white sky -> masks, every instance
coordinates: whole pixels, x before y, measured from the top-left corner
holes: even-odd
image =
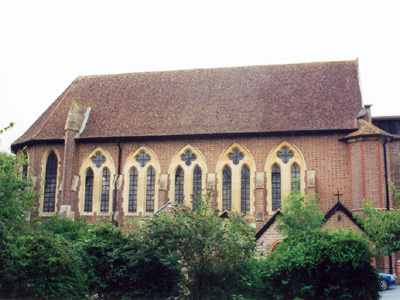
[[[102,0],[1,0],[1,43],[0,128],[13,121],[17,125],[9,132],[2,135],[1,150],[8,150],[11,143],[24,133],[43,112],[68,86],[77,76],[82,75],[202,68],[326,61],[359,60],[363,100],[364,104],[373,104],[372,111],[373,116],[388,115],[400,115],[399,77],[400,63],[400,1],[360,1],[356,0],[316,1],[250,1],[200,1]]]

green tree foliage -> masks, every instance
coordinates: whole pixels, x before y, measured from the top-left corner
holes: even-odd
[[[386,210],[377,210],[370,202],[363,202],[363,208],[364,216],[356,216],[357,221],[361,224],[367,237],[372,241],[375,246],[376,253],[382,253],[385,255],[390,255],[390,253],[395,251],[400,250],[400,209],[396,209],[388,211]]]
[[[12,243],[7,243],[1,252],[2,267],[0,273],[0,280],[1,284],[0,295],[5,298],[42,299],[82,299],[86,297],[87,293],[87,276],[83,271],[82,251],[79,246],[67,240],[60,235],[52,233],[48,231],[43,231],[40,227],[30,231],[28,235],[25,233],[17,236]]]
[[[23,179],[20,166],[27,163],[26,158],[22,155],[18,157],[0,151],[0,236],[4,237],[11,231],[19,229],[26,224],[24,217],[24,213],[33,209],[35,204],[34,200],[37,193],[32,191],[30,188],[32,184],[29,180]]]
[[[361,236],[352,232],[338,231],[334,232],[321,231],[283,240],[276,249],[263,263],[264,282],[267,282],[265,294],[274,296],[270,299],[333,299],[358,299],[362,300],[379,299],[378,290],[379,292],[378,279],[375,269],[371,266],[372,255],[369,249],[369,245]]]
[[[393,183],[389,182],[392,192],[397,203],[392,210],[375,209],[372,203],[365,201],[363,204],[363,210],[364,216],[357,215],[356,218],[359,224],[364,228],[364,232],[368,238],[372,241],[376,248],[376,252],[389,256],[393,252],[400,250],[400,209],[398,206],[400,199],[400,192],[395,187]]]
[[[21,173],[21,166],[27,163],[26,158],[21,155],[19,157],[5,153],[0,153],[0,296],[6,298],[18,297],[23,298],[62,299],[81,299],[86,293],[85,281],[86,276],[81,271],[80,267],[82,263],[78,247],[61,236],[47,231],[43,231],[41,227],[31,228],[29,222],[25,221],[24,214],[35,207],[35,197],[39,194],[31,190],[32,184],[29,180],[24,179]]]
[[[208,198],[204,198],[202,204],[197,210],[193,211],[183,207],[177,207],[171,214],[161,213],[155,215],[146,221],[145,229],[147,238],[161,251],[169,253],[179,260],[179,267],[185,272],[186,278],[185,286],[190,293],[190,299],[231,299],[232,295],[239,292],[238,285],[242,271],[250,259],[254,256],[256,244],[254,236],[254,230],[247,223],[241,214],[230,214],[228,219],[218,218],[218,212],[213,211],[208,203]]]
[[[292,237],[299,235],[309,234],[315,231],[319,231],[324,222],[324,214],[319,210],[316,197],[306,197],[300,193],[293,193],[283,202],[282,209],[284,214],[277,219],[277,230],[285,236]]]
[[[379,299],[378,293],[379,289],[377,273],[371,265],[372,257],[368,242],[360,235],[353,232],[335,231],[330,232],[321,230],[322,216],[314,199],[308,199],[300,195],[294,194],[285,200],[284,213],[280,218],[278,227],[286,237],[276,248],[274,252],[266,258],[259,261],[261,278],[257,281],[264,283],[264,294],[270,299]]]

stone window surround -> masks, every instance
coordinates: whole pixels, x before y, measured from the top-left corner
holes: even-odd
[[[60,176],[61,162],[60,155],[56,148],[52,147],[49,147],[45,152],[42,158],[41,165],[42,170],[41,174],[41,178],[45,178],[46,172],[46,167],[48,156],[53,152],[54,152],[57,158],[57,173],[55,195],[55,208],[54,212],[43,212],[44,192],[45,184],[42,180],[41,187],[41,194],[39,200],[39,216],[43,217],[56,215],[57,211],[58,199],[58,194],[60,182]]]
[[[116,174],[114,160],[113,162],[111,155],[107,151],[100,147],[98,147],[89,153],[83,161],[80,170],[80,175],[81,183],[79,193],[79,205],[78,205],[80,214],[84,216],[88,216],[96,214],[100,216],[110,216],[112,209],[112,200],[114,188],[115,174]],[[110,173],[109,206],[108,211],[104,212],[100,212],[101,193],[103,172],[107,167]],[[93,184],[92,212],[84,212],[85,186],[86,188],[86,175],[89,168],[92,169],[94,175]],[[105,157],[105,161],[98,169],[93,162],[93,158],[98,154],[96,153],[101,153],[101,155]]]
[[[231,211],[241,211],[241,172],[244,165],[248,166],[250,173],[250,215],[255,211],[255,197],[254,193],[255,189],[255,174],[256,168],[254,160],[248,149],[236,142],[223,151],[217,163],[216,168],[216,172],[218,180],[217,189],[218,194],[217,201],[217,205],[218,209],[222,211],[222,201],[223,179],[223,170],[227,165],[231,170],[231,182],[232,186],[231,193]],[[243,159],[239,160],[238,164],[234,164],[234,162],[229,158],[231,153],[237,149],[241,153],[243,153]]]
[[[295,163],[300,169],[300,192],[304,194],[305,188],[305,182],[306,166],[304,158],[302,154],[298,148],[294,145],[286,141],[284,141],[275,146],[274,148],[270,153],[267,158],[266,164],[264,169],[267,176],[267,210],[269,213],[273,213],[272,204],[272,177],[271,179],[272,168],[276,165],[280,166],[281,174],[281,200],[290,195],[291,191],[291,168]],[[286,164],[278,157],[278,153],[282,151],[286,146],[294,155]]]
[[[155,172],[154,210],[155,212],[159,207],[158,199],[159,189],[160,167],[159,161],[156,155],[149,147],[143,145],[140,146],[128,156],[123,170],[124,182],[122,195],[123,201],[122,205],[123,211],[126,216],[147,215],[151,214],[151,212],[146,212],[146,203],[147,181],[147,173],[149,168],[152,166]],[[137,207],[136,212],[128,212],[129,198],[129,184],[130,172],[134,166],[137,171]],[[145,152],[147,156],[151,159],[142,167],[136,158],[142,153],[140,152]]]
[[[200,168],[202,172],[202,178],[201,182],[203,187],[202,194],[206,194],[206,191],[204,187],[206,187],[206,182],[207,166],[203,155],[200,150],[189,144],[181,148],[173,157],[170,163],[169,169],[170,187],[168,197],[171,201],[175,201],[175,177],[176,171],[180,166],[184,173],[184,192],[183,205],[190,207],[192,207],[193,181],[193,174],[196,167]],[[189,167],[182,159],[182,155],[185,155],[189,149],[196,157],[196,160],[192,161]]]

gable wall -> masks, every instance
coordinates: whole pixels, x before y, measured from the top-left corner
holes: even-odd
[[[359,226],[356,225],[346,214],[339,210],[338,210],[326,221],[322,228],[324,229],[333,230],[338,230],[339,228],[346,229],[351,229],[355,232],[359,233],[363,233]]]

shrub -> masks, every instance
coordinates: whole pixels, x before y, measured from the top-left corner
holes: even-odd
[[[201,206],[194,211],[181,206],[177,207],[171,214],[160,213],[147,220],[145,226],[147,239],[153,242],[157,250],[167,253],[171,253],[173,260],[179,261],[183,270],[185,270],[187,279],[185,285],[190,294],[190,299],[231,299],[233,295],[241,293],[239,283],[246,268],[247,262],[254,256],[256,244],[254,236],[254,230],[247,223],[241,214],[230,213],[228,218],[224,219],[218,217],[218,212],[213,211],[206,197]]]
[[[96,294],[98,299],[118,299],[159,298],[172,296],[178,294],[179,282],[183,280],[181,270],[177,261],[178,259],[173,253],[160,249],[140,230],[130,235],[124,234],[120,229],[116,228],[110,224],[99,224],[91,226],[90,231],[90,236],[86,241],[84,245],[86,256],[86,261],[87,271],[91,278],[89,286],[91,294]]]
[[[0,293],[2,297],[12,297],[50,299],[83,299],[87,294],[87,278],[82,269],[81,250],[78,246],[70,242],[59,235],[49,232],[40,229],[33,230],[28,234],[21,234],[13,239],[9,239],[4,245],[1,252],[1,261],[0,282],[2,283]]]
[[[68,240],[76,242],[85,240],[89,235],[89,225],[87,224],[85,219],[79,217],[74,221],[70,220],[66,218],[59,217],[59,215],[57,215],[43,222],[42,227],[43,230],[52,232],[58,234],[62,236]]]
[[[265,264],[263,279],[265,283],[266,294],[273,295],[275,299],[331,299],[353,299],[372,300],[379,299],[378,275],[371,264],[372,255],[369,249],[369,245],[358,233],[339,231],[333,232],[319,231],[312,234],[306,234],[300,237],[295,237],[284,239],[267,259],[261,262]]]

